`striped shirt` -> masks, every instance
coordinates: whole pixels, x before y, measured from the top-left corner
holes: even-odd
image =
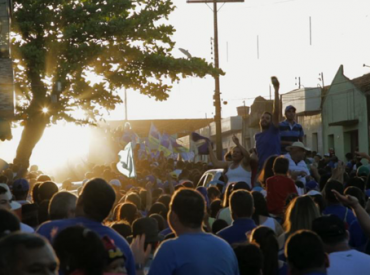
[[[296,123],[291,124],[286,120],[282,121],[279,125],[280,134],[281,142],[285,141],[294,142],[299,141],[299,138],[301,138],[304,136],[304,132],[302,127],[300,124]],[[281,145],[281,152],[282,154],[286,154],[287,152],[285,148],[288,145]]]

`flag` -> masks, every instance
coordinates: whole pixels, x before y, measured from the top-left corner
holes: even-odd
[[[191,161],[193,160],[195,156],[194,152],[185,152],[181,153],[181,156],[184,161]]]
[[[158,150],[163,152],[164,153],[164,157],[169,157],[173,152],[171,143],[170,138],[170,136],[166,134],[163,134],[161,137],[159,146]]]
[[[135,148],[136,144],[140,143],[140,139],[138,135],[133,131],[129,122],[126,122],[124,126],[123,134],[120,140],[120,144],[122,145],[126,145],[130,142],[132,142],[132,147]]]
[[[193,132],[191,135],[191,138],[194,143],[195,141],[195,144],[198,150],[198,154],[201,155],[207,155],[209,154],[208,145],[211,142],[210,139],[200,135],[197,133]]]
[[[173,153],[177,153],[188,152],[189,150],[181,145],[177,143],[176,139],[177,137],[177,135],[171,135],[170,138],[171,144],[173,151]]]
[[[160,134],[156,127],[155,127],[153,123],[152,122],[150,129],[148,138],[150,150],[151,149],[157,150],[160,144],[161,135]]]
[[[120,151],[118,154],[120,159],[118,163],[117,162],[117,167],[118,171],[127,177],[130,178],[136,177],[136,173],[135,168],[133,156],[132,144],[131,142],[126,145],[125,149]]]

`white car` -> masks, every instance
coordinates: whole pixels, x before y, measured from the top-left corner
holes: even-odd
[[[197,187],[201,187],[202,186],[207,188],[212,185],[218,187],[222,193],[224,190],[226,185],[224,181],[223,174],[224,169],[210,169],[212,170],[207,170],[202,176],[199,181],[197,185]]]

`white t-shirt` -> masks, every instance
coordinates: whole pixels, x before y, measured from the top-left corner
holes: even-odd
[[[304,160],[302,160],[298,163],[296,164],[292,159],[289,153],[283,156],[289,160],[289,170],[297,172],[296,171],[300,172],[301,171],[305,172],[307,176],[311,174],[310,173]],[[306,178],[301,176],[297,176],[297,181],[301,181],[305,186],[306,183]],[[304,190],[305,189],[296,187],[299,196],[304,194]]]
[[[363,275],[370,274],[370,256],[366,254],[353,249],[350,250],[330,253],[329,256],[330,265],[327,271],[327,275],[348,275],[352,274],[357,275]]]

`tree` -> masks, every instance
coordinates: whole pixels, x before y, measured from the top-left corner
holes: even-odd
[[[172,82],[179,81],[180,77],[214,75],[223,73],[201,58],[175,58],[170,54],[175,44],[171,39],[175,29],[170,25],[166,24],[166,20],[175,7],[171,0],[14,0],[12,24],[12,51],[18,102],[16,119],[23,120],[24,127],[14,162],[27,169],[33,148],[41,138],[46,126],[59,120],[63,120],[80,124],[94,123],[102,116],[102,110],[112,110],[121,100],[116,90],[124,87],[134,89],[157,100],[167,100]],[[86,113],[86,119],[74,118],[73,111],[77,108],[82,108]],[[92,74],[98,81],[90,81]]]

